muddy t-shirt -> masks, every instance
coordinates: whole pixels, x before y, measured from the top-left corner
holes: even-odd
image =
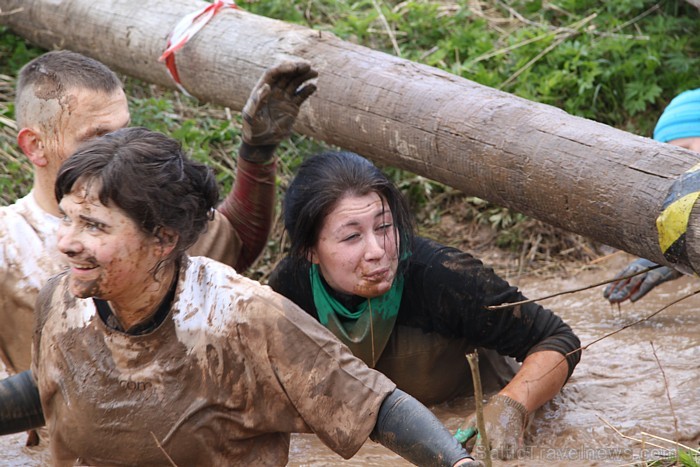
[[[0,208],[0,359],[11,373],[29,370],[31,355],[31,339],[34,323],[34,305],[40,289],[51,276],[67,268],[65,261],[57,248],[57,231],[60,219],[41,209],[36,202],[32,192],[12,205]],[[216,211],[215,217],[198,241],[189,251],[192,256],[206,256],[232,266],[237,261],[241,248],[241,241],[232,226],[222,214]]]
[[[37,301],[38,318],[33,366],[51,439],[52,454],[57,465],[78,462],[96,465],[168,464],[170,459],[178,465],[285,465],[288,457],[290,432],[313,432],[328,446],[343,457],[352,456],[369,436],[382,401],[396,387],[392,382],[357,359],[330,332],[284,297],[220,264],[202,257],[186,259],[181,269],[169,316],[150,334],[133,336],[109,329],[99,317],[93,300],[73,298],[67,287],[67,273],[52,279]]]
[[[56,235],[59,219],[41,209],[36,202],[32,192],[12,205],[0,208],[0,358],[11,373],[30,369],[31,342],[34,323],[34,306],[37,295],[48,278],[66,268],[66,264],[56,246]]]

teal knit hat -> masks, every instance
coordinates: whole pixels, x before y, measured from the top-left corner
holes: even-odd
[[[654,130],[653,138],[658,141],[662,142],[666,142],[681,138],[700,137],[700,88],[692,90],[689,90],[681,93],[671,100],[659,119]]]

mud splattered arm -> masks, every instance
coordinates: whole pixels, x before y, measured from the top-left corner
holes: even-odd
[[[473,345],[493,349],[502,355],[509,355],[522,362],[531,354],[544,351],[555,351],[564,356],[578,348],[581,343],[569,326],[558,316],[551,311],[535,303],[496,310],[487,310],[488,306],[515,302],[526,299],[517,287],[512,286],[479,260],[464,252],[423,239],[417,241],[418,248],[413,256],[424,264],[415,266],[411,286],[407,288],[421,305],[413,307],[410,325],[417,325],[427,332],[434,331],[447,336],[466,339]],[[570,376],[581,355],[576,352],[568,355],[566,367]]]
[[[239,258],[234,268],[241,273],[252,264],[266,245],[271,227],[274,209],[276,169],[274,159],[274,151],[279,143],[290,136],[294,122],[304,101],[316,90],[316,86],[306,82],[318,76],[308,62],[285,62],[267,70],[255,86],[243,110],[243,142],[240,148],[236,178],[231,192],[218,208],[235,229],[243,244]]]

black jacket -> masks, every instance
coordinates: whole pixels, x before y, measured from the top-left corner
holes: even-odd
[[[493,349],[502,355],[508,355],[521,362],[531,353],[544,350],[553,350],[565,355],[581,347],[579,339],[562,319],[549,310],[535,303],[526,304],[495,311],[485,310],[486,306],[527,300],[516,287],[510,285],[493,271],[471,255],[428,239],[417,237],[406,269],[404,291],[396,323],[419,328],[426,332],[435,332],[453,338],[465,338],[471,345]],[[309,281],[309,264],[302,266],[286,257],[272,272],[269,283],[273,289],[289,298],[310,314],[318,319]],[[333,295],[351,309],[361,300],[331,291]],[[580,359],[580,352],[575,352],[567,357],[569,376]]]

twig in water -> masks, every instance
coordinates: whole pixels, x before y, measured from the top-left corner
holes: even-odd
[[[652,443],[645,439],[644,438],[645,436],[671,444],[677,447],[680,447],[695,455],[700,454],[700,451],[689,447],[680,443],[676,442],[642,431],[641,434],[643,438],[639,439],[625,435],[622,433],[610,423],[604,419],[600,415],[596,415],[600,420],[614,430],[616,434],[622,437],[639,443],[643,446],[647,445],[661,449],[665,451],[669,450],[669,448],[658,444]],[[635,463],[622,465],[618,467],[633,466],[638,466],[640,462],[633,462]]]
[[[623,330],[640,323],[648,320],[668,308],[677,303],[700,293],[700,289],[695,291],[680,298],[666,305],[660,309],[653,313],[645,317],[624,326],[593,341],[588,344],[577,350],[586,350],[592,345]]]
[[[529,303],[539,302],[559,296],[584,291],[614,282],[627,279],[650,271],[662,266],[660,265],[656,265],[622,277],[618,277],[578,288],[564,291],[537,298],[489,306],[486,306],[485,309],[490,310],[497,310],[507,308],[518,305],[521,305]]]
[[[585,345],[571,351],[566,354],[565,357],[570,356],[578,352],[582,352],[594,344],[600,341],[618,333],[628,328],[641,323],[650,319],[670,307],[684,300],[700,293],[700,289],[699,289],[676,300],[666,305],[653,313],[638,320],[627,324],[622,327],[604,335],[596,339]],[[554,366],[547,374],[555,369],[567,359],[565,358]]]
[[[600,420],[611,428],[620,436],[627,439],[637,442],[641,444],[647,444],[654,447],[661,449],[668,449],[663,446],[648,442],[648,441],[635,438],[625,435],[599,415],[597,415]]]
[[[652,340],[650,343],[654,357],[659,368],[661,372],[665,388],[666,395],[668,400],[671,413],[674,423],[674,429],[676,444],[678,443],[680,439],[678,429],[678,420],[675,413],[669,390],[668,383],[664,370],[660,362],[656,352]]]
[[[486,467],[492,467],[492,461],[490,453],[490,447],[488,437],[485,428],[485,424],[483,416],[483,395],[479,372],[478,359],[478,353],[475,351],[466,355],[471,371],[474,388],[477,423],[478,428],[485,454],[485,459],[484,459]]]
[[[642,431],[641,433],[643,436],[647,436],[656,439],[666,442],[670,444],[676,445],[696,455],[700,455],[700,450],[694,449],[688,446],[668,439],[646,432]]]

